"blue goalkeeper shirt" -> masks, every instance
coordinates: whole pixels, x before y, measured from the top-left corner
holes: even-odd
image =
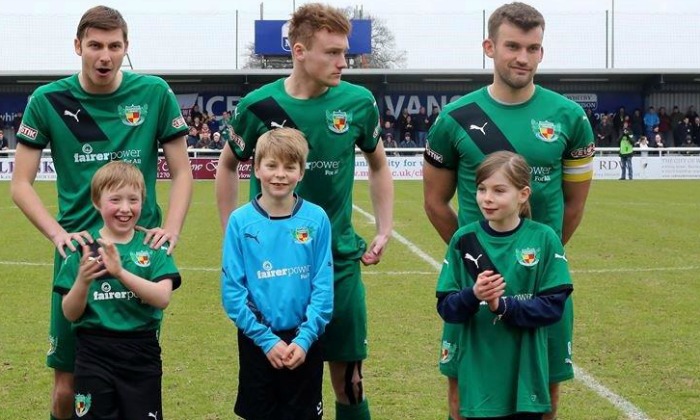
[[[224,239],[221,282],[223,308],[238,328],[266,353],[281,339],[274,332],[298,329],[294,342],[306,351],[324,330],[331,318],[333,306],[333,275],[330,221],[321,207],[298,197],[291,216],[281,217],[270,217],[258,203],[257,198],[234,211],[230,216]]]

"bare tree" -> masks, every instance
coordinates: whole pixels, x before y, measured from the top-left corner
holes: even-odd
[[[347,7],[342,9],[349,19],[367,19],[372,21],[371,37],[372,41],[372,50],[371,54],[366,54],[347,58],[351,68],[383,68],[387,69],[400,68],[406,68],[406,50],[396,50],[395,38],[392,32],[383,20],[365,13],[361,7]],[[292,67],[292,61],[290,56],[262,56],[255,54],[255,47],[253,43],[249,43],[246,47],[248,59],[242,68],[256,68],[283,69]]]

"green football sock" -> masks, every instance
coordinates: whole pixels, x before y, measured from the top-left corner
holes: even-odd
[[[370,420],[371,418],[369,408],[368,400],[366,399],[359,404],[355,405],[347,405],[336,402],[336,420]]]

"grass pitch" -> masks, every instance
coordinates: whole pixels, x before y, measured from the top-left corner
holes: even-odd
[[[700,418],[700,315],[698,310],[700,255],[700,181],[595,181],[592,189],[583,223],[568,247],[567,254],[574,274],[576,323],[574,362],[586,374],[564,385],[559,419],[572,420],[642,418],[660,420]],[[370,357],[364,368],[365,384],[374,419],[445,419],[445,382],[436,369],[441,325],[435,309],[434,290],[437,274],[434,264],[442,261],[445,247],[423,214],[421,182],[399,180],[396,184],[395,230],[415,247],[393,240],[380,266],[364,268],[370,325]],[[219,290],[221,237],[212,182],[202,181],[196,183],[191,209],[175,255],[184,280],[167,311],[162,336],[164,372],[164,410],[168,420],[231,419],[237,381],[235,330],[221,308]],[[50,245],[24,217],[9,199],[9,182],[0,182],[0,419],[47,419],[52,374],[45,366],[52,250]],[[46,204],[56,211],[55,188],[50,181],[35,184]],[[356,183],[355,202],[362,210],[371,210],[366,182]],[[355,212],[356,227],[363,236],[371,239],[373,224],[363,215]],[[331,387],[325,383],[326,419],[334,419]],[[159,184],[159,202],[167,203],[167,182]],[[415,249],[425,252],[429,261],[416,255]]]

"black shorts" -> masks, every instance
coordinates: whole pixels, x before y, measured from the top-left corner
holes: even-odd
[[[262,349],[239,330],[238,335],[239,361],[239,376],[238,393],[234,409],[237,415],[247,420],[312,420],[321,419],[323,414],[322,395],[323,360],[318,342],[313,343],[306,356],[305,362],[294,370],[276,369],[271,365]],[[285,342],[290,343],[296,334],[294,330],[275,333]]]
[[[162,407],[161,384],[162,372],[161,351],[156,335],[156,331],[120,333],[98,330],[78,330],[77,335],[75,370],[75,402],[74,419],[88,420],[92,419],[111,420],[128,419],[163,420]]]

